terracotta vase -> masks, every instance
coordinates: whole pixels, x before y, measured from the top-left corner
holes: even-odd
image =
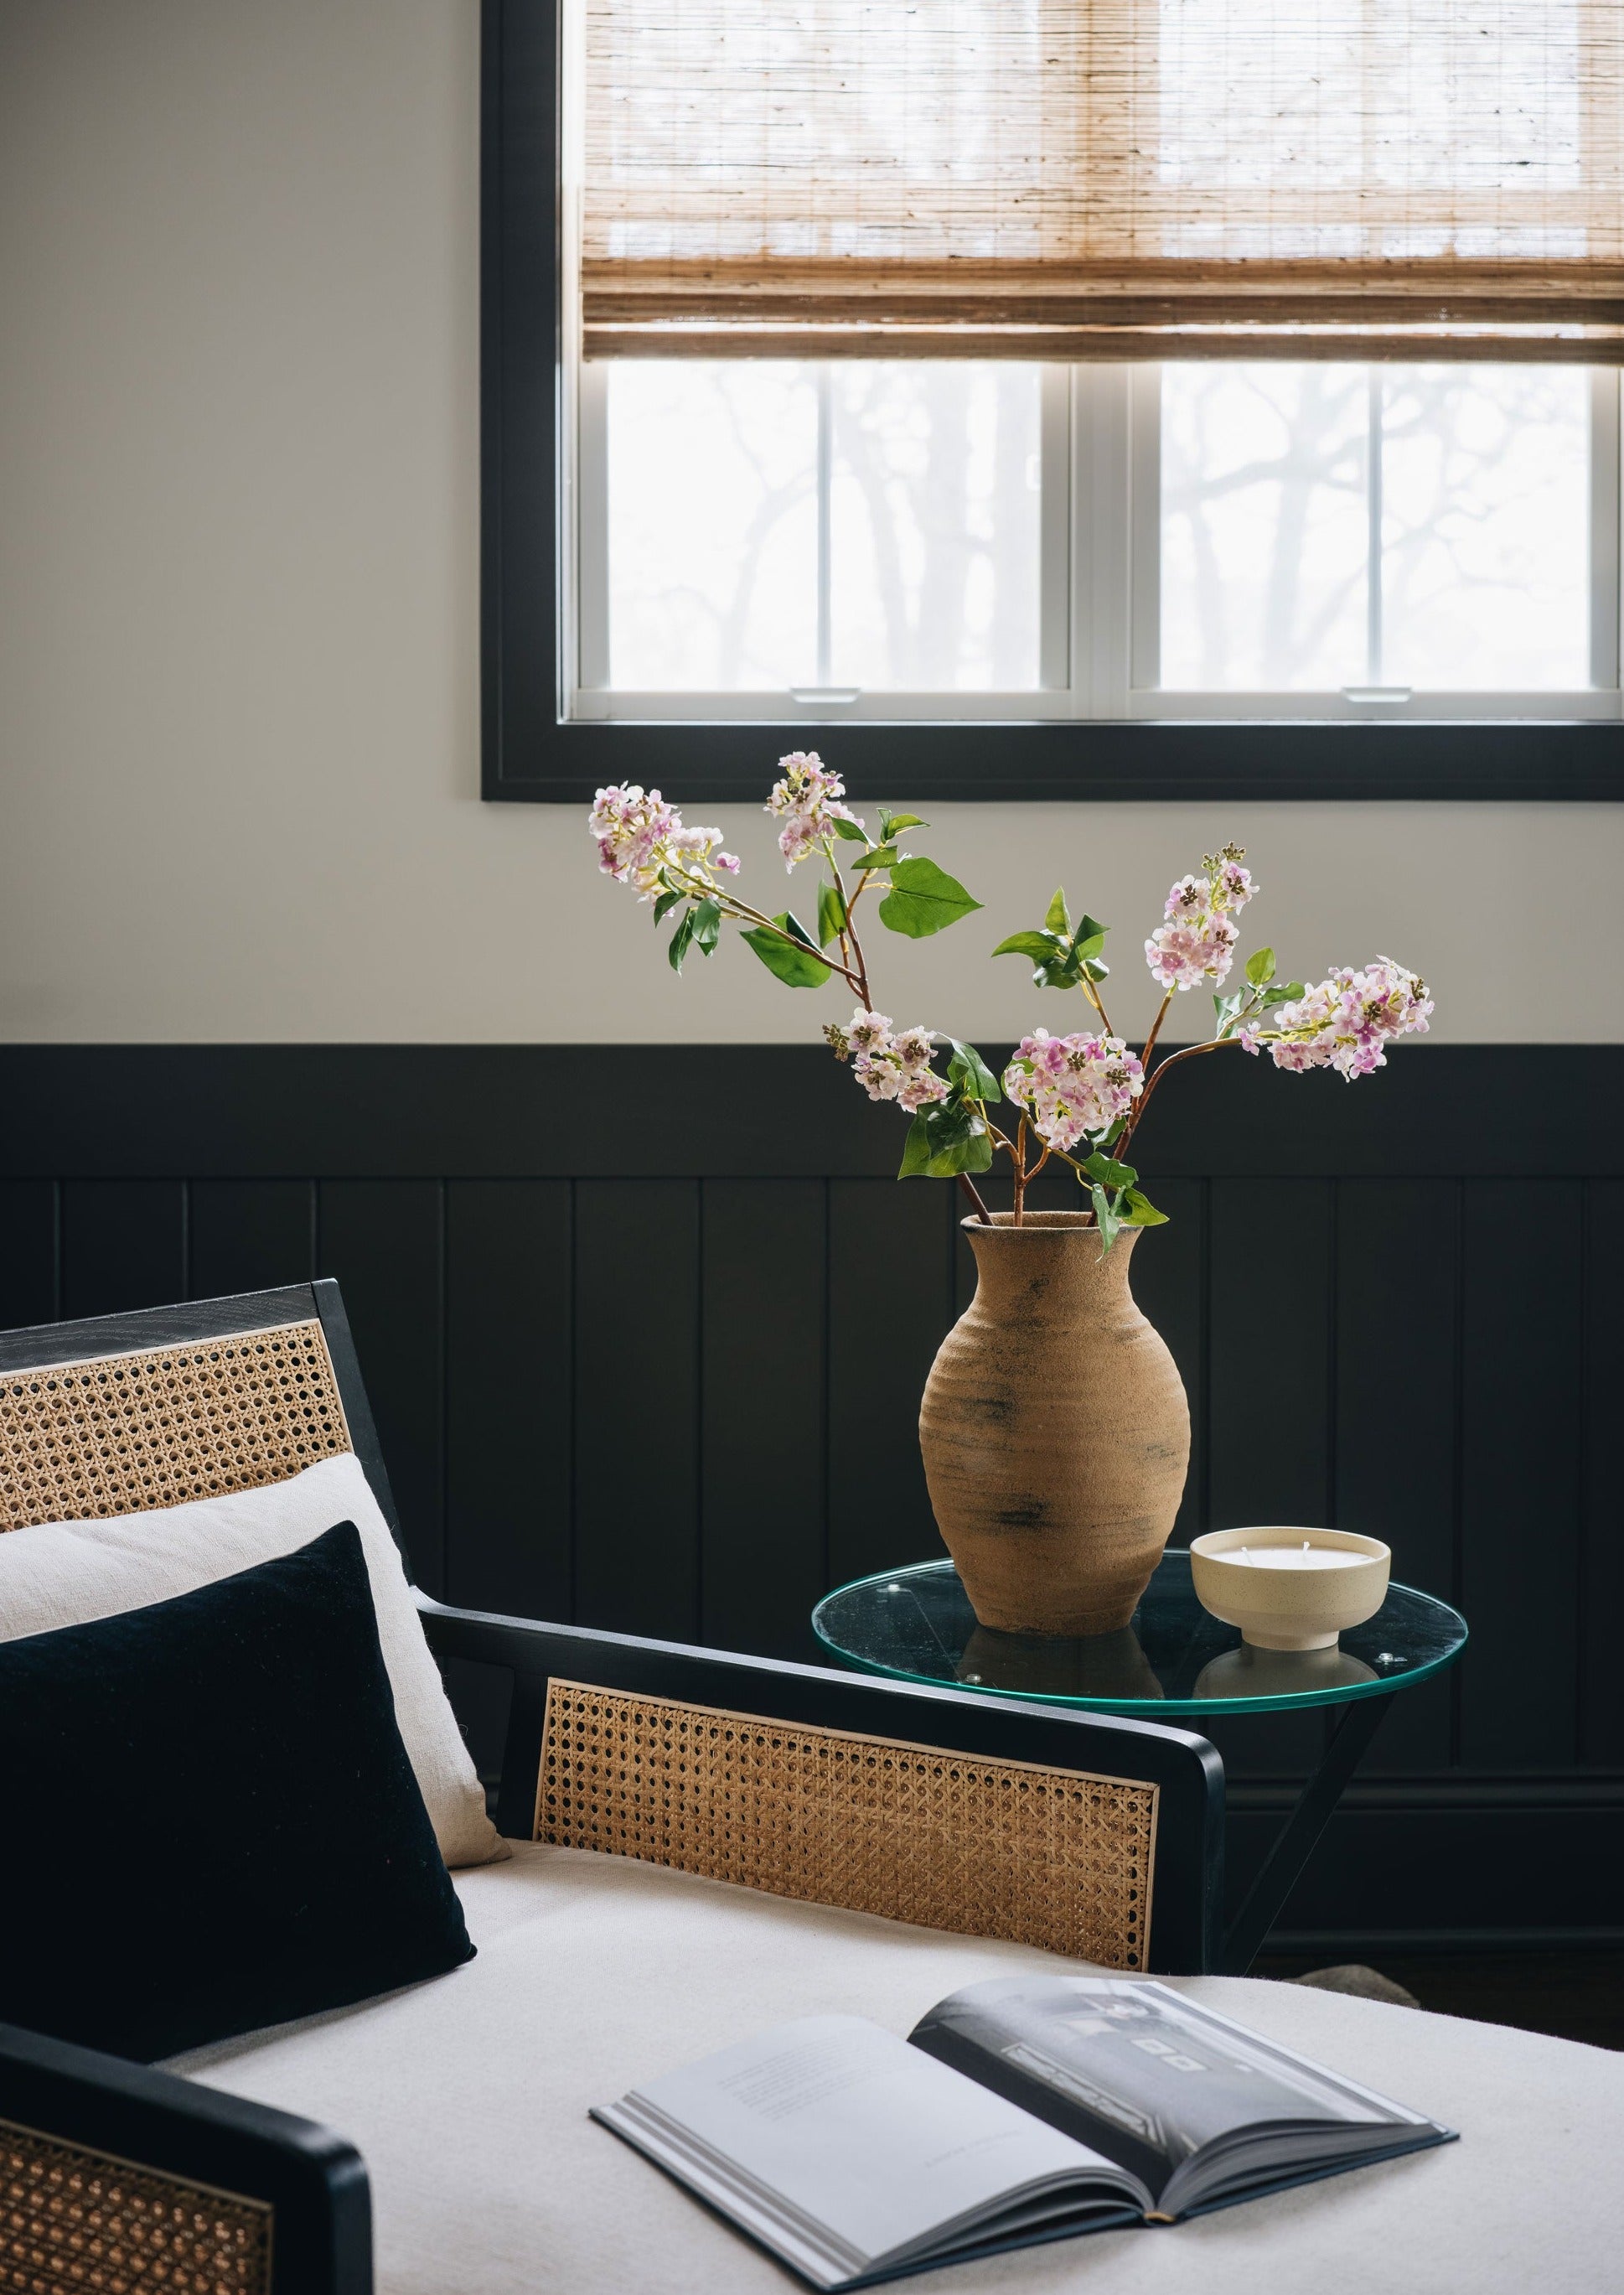
[[[1058,1636],[1107,1634],[1125,1627],[1164,1548],[1187,1477],[1190,1436],[1186,1393],[1167,1346],[1135,1304],[1129,1285],[1129,1260],[1140,1230],[1124,1229],[1107,1254],[1096,1229],[1071,1213],[1037,1213],[1015,1228],[1008,1213],[963,1222],[977,1260],[979,1283],[972,1303],[943,1343],[926,1385],[920,1413],[920,1443],[935,1519],[981,1624],[1008,1631]]]

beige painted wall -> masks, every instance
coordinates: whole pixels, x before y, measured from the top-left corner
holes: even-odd
[[[784,992],[741,950],[673,980],[629,897],[597,877],[578,812],[477,801],[477,0],[0,0],[0,1035],[38,1041],[761,1039],[804,1036],[845,1001]],[[1151,991],[1134,952],[1170,879],[1226,834],[1245,842],[1263,887],[1257,927],[1296,969],[1387,951],[1424,968],[1439,993],[1440,1039],[1624,1036],[1616,941],[1624,808],[1149,806],[937,807],[931,846],[987,903],[933,948],[883,939],[876,985],[893,1017],[995,1039],[1073,1009],[1032,994],[1019,961],[984,962],[993,938],[1036,916],[1056,878],[1121,927],[1117,1025],[1142,1023]],[[766,820],[741,808],[725,821],[763,894],[785,890]]]

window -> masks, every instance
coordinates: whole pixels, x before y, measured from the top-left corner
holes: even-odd
[[[1614,795],[1620,736],[1620,400],[1624,338],[1624,13],[1587,0],[1152,0],[1080,11],[1071,0],[949,0],[891,13],[880,0],[764,0],[735,16],[672,0],[486,0],[485,653],[487,795],[573,798],[606,778],[674,776],[719,799],[750,782],[764,745],[834,747],[849,778],[900,797],[1022,795]]]
[[[585,364],[580,391],[579,673],[571,706],[583,719],[1106,717],[1617,716],[1619,713],[1619,403],[1615,372],[1572,366],[1208,362],[1126,368],[979,362],[624,361]]]

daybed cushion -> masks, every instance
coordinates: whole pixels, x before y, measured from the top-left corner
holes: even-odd
[[[290,2017],[336,2007],[457,1967],[473,1950],[396,1724],[359,1536],[346,1522],[299,1550],[165,1602],[0,1645],[0,1830],[8,1840],[57,1840],[68,1812],[94,1812],[104,1866],[99,1884],[59,1849],[0,1887],[0,2019],[143,2062]]]
[[[359,1529],[400,1731],[445,1862],[453,1868],[505,1858],[508,1850],[486,1817],[485,1797],[427,1644],[396,1544],[357,1458],[346,1452],[277,1483],[168,1508],[28,1527],[0,1534],[0,1641],[86,1622],[167,1599],[300,1548],[342,1520]]]
[[[183,2061],[204,2082],[325,2122],[359,2144],[373,2181],[379,2295],[781,2295],[797,2283],[585,2115],[643,2079],[795,2014],[849,2010],[904,2033],[934,2000],[974,1979],[1057,1963],[1047,1954],[795,1903],[590,1852],[522,1846],[511,1864],[460,1876],[458,1886],[480,1957],[447,1978],[359,2010]],[[1617,2274],[1616,2167],[1624,2128],[1624,2057],[1518,2032],[1279,1984],[1210,1978],[1182,1989],[1461,2130],[1460,2143],[1164,2229],[1121,2231],[961,2267],[926,2282],[948,2295],[1098,2289],[1102,2295],[1248,2295],[1310,2287],[1318,2295],[1594,2295]]]

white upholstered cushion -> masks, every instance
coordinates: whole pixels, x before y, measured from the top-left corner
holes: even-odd
[[[427,1645],[396,1547],[357,1458],[347,1453],[322,1461],[294,1477],[253,1491],[125,1515],[23,1528],[0,1534],[0,1641],[16,1638],[148,1606],[293,1551],[346,1519],[355,1523],[362,1538],[398,1726],[447,1866],[461,1866],[503,1858],[509,1851],[486,1815],[485,1796]]]
[[[727,2042],[799,2013],[855,2011],[902,2034],[936,1998],[974,1979],[1055,1962],[1046,1954],[778,1899],[615,1858],[524,1845],[510,1864],[459,1876],[457,1885],[480,1956],[449,1976],[374,2004],[192,2054],[176,2065],[209,2084],[326,2123],[358,2144],[372,2177],[379,2295],[783,2295],[796,2282],[586,2116],[588,2106]],[[1110,2233],[956,2268],[940,2278],[942,2294],[1193,2295],[1594,2295],[1617,2283],[1616,2167],[1624,2129],[1624,2056],[1506,2030],[1276,1983],[1207,1978],[1180,1989],[1463,2131],[1460,2143],[1164,2228]]]

